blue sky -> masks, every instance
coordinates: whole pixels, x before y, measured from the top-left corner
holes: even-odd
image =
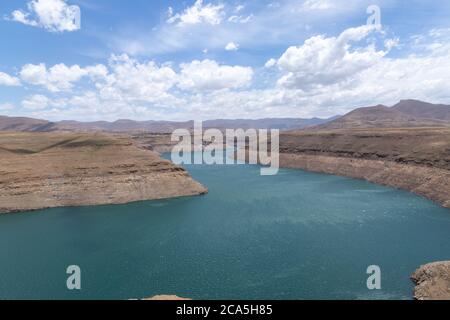
[[[223,0],[156,1],[140,0],[2,0],[0,4],[0,37],[3,43],[0,52],[0,114],[37,117],[53,120],[71,119],[84,120],[147,119],[184,120],[191,119],[331,116],[344,113],[356,107],[382,103],[390,105],[401,99],[413,98],[450,104],[450,1],[400,0],[383,1],[347,0],[227,1]],[[380,11],[381,25],[367,24],[369,5],[376,5]],[[76,12],[81,12],[81,24],[77,23]]]

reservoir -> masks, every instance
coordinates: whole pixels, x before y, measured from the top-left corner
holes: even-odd
[[[450,259],[450,211],[411,193],[352,179],[283,168],[276,176],[260,176],[260,167],[249,165],[220,166],[193,165],[186,167],[192,176],[208,188],[210,192],[204,196],[134,203],[123,205],[50,209],[29,213],[0,215],[0,299],[125,299],[149,297],[160,294],[171,294],[196,299],[411,299],[413,286],[408,276],[423,263]],[[68,291],[66,268],[77,264],[81,269],[81,291]],[[368,290],[366,269],[374,264],[381,268],[381,290]]]

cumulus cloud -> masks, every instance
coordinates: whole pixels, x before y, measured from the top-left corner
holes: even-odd
[[[387,52],[381,50],[377,51],[374,45],[370,45],[360,48],[352,49],[352,43],[360,41],[368,36],[371,32],[375,30],[374,26],[362,26],[360,27],[347,29],[337,37],[326,37],[322,35],[315,36],[305,41],[303,45],[290,47],[285,52],[277,61],[278,68],[286,74],[278,81],[279,85],[290,88],[307,89],[325,85],[330,85],[344,81],[379,62]]]
[[[270,68],[274,67],[277,63],[277,60],[272,58],[268,60],[265,64],[265,68]]]
[[[104,65],[88,66],[90,67],[83,68],[77,65],[67,66],[64,64],[58,64],[48,69],[47,69],[46,65],[41,63],[37,65],[29,64],[23,66],[20,72],[20,78],[25,82],[30,84],[47,88],[49,91],[54,92],[66,91],[72,89],[74,83],[82,79],[83,77],[88,76],[92,78],[104,78],[107,74],[108,71]]]
[[[254,70],[248,67],[220,65],[212,60],[194,61],[179,65],[179,72],[175,71],[169,63],[160,65],[152,61],[139,61],[124,54],[111,56],[105,70],[97,73],[98,77],[92,79],[94,85],[86,89],[80,87],[78,91],[57,91],[61,89],[72,88],[80,77],[86,76],[86,72],[90,67],[83,68],[63,67],[59,64],[57,68],[46,69],[45,65],[30,65],[24,66],[22,74],[28,83],[33,83],[44,87],[53,93],[65,94],[63,98],[58,98],[58,101],[39,95],[29,97],[22,102],[23,107],[34,112],[42,117],[54,118],[57,113],[59,117],[70,118],[77,118],[81,115],[87,119],[91,116],[95,119],[99,118],[110,119],[114,117],[138,118],[143,116],[149,118],[162,117],[161,115],[168,111],[173,115],[183,112],[188,108],[189,101],[193,96],[213,94],[217,91],[224,90],[244,89],[250,84]],[[62,81],[61,74],[73,71],[73,76]],[[65,72],[55,72],[58,68]]]
[[[174,14],[172,8],[169,8],[168,17],[167,22],[171,24],[176,23],[180,26],[187,25],[191,25],[203,23],[214,25],[220,24],[223,18],[224,14],[224,4],[219,4],[213,5],[212,3],[204,4],[202,0],[196,0],[193,6],[186,8],[183,12]]]
[[[180,64],[181,69],[180,80],[178,86],[182,89],[186,90],[203,91],[226,89],[233,89],[245,87],[250,85],[253,75],[253,71],[250,67],[219,65],[216,61],[210,60],[197,61],[197,60],[190,63]]]
[[[35,83],[49,90],[55,85],[59,91],[54,90],[47,96],[30,96],[21,103],[23,107],[33,111],[33,115],[46,118],[93,120],[103,119],[112,120],[119,118],[185,120],[189,119],[283,117],[287,115],[295,117],[326,117],[345,113],[358,106],[366,106],[381,103],[389,105],[406,98],[420,99],[432,102],[450,103],[450,46],[446,46],[446,33],[438,30],[425,34],[412,43],[415,49],[402,55],[389,56],[389,48],[406,45],[395,38],[386,39],[386,35],[363,27],[346,29],[335,37],[317,35],[296,46],[287,48],[280,58],[268,60],[264,66],[278,70],[253,69],[245,66],[222,65],[213,60],[196,60],[176,66],[169,63],[159,64],[155,62],[132,58],[126,55],[111,56],[109,61],[97,68],[67,66],[47,69],[44,65],[28,65],[22,83]],[[260,79],[270,75],[270,82],[252,86],[253,77]],[[75,89],[75,85],[86,76],[90,81]],[[73,72],[72,77],[62,77],[67,73]],[[381,48],[377,49],[371,40],[375,41]]]
[[[34,95],[27,98],[22,101],[22,105],[25,109],[32,110],[40,110],[44,109],[48,106],[50,101],[46,96],[37,94],[38,95]]]
[[[20,86],[20,81],[18,78],[14,77],[11,76],[6,73],[2,72],[0,72],[0,85],[9,86]]]
[[[96,83],[101,99],[107,99],[144,101],[162,104],[166,103],[169,104],[175,99],[167,92],[177,83],[177,74],[170,66],[160,66],[152,61],[141,63],[125,54],[123,55],[113,55],[109,60],[109,67],[111,70],[104,83]]]
[[[44,28],[51,32],[62,32],[67,31],[69,32],[79,30],[81,25],[80,21],[81,15],[79,6],[67,4],[65,0],[34,0],[27,3],[27,10],[25,11],[20,9],[12,12],[8,20],[14,21],[31,26]]]
[[[228,51],[237,51],[239,48],[239,44],[237,44],[233,42],[230,42],[226,45],[225,50]]]

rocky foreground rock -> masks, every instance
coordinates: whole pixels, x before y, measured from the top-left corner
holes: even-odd
[[[418,300],[450,300],[450,260],[445,262],[437,262],[428,264],[421,267],[412,275],[412,279],[416,285],[414,292],[414,298]]]
[[[108,204],[121,204],[135,201],[161,199],[202,194],[207,192],[206,188],[191,178],[185,170],[160,157],[157,153],[139,148],[128,136],[84,133],[0,133],[0,213],[6,213],[67,206],[78,206]]]

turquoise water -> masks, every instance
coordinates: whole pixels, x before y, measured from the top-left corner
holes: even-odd
[[[241,165],[237,166],[186,166],[192,175],[211,190],[206,196],[160,201],[143,202],[124,205],[53,209],[35,212],[0,216],[0,299],[77,298],[123,299],[145,297],[161,294],[172,294],[201,299],[410,299],[413,286],[408,277],[420,264],[450,258],[450,210],[441,208],[433,203],[410,193],[375,185],[368,182],[283,168],[277,176],[259,176],[259,166]],[[66,289],[66,267],[75,264],[82,269],[82,290],[75,292]],[[382,272],[382,291],[369,291],[366,286],[366,270],[369,265],[380,265]]]

